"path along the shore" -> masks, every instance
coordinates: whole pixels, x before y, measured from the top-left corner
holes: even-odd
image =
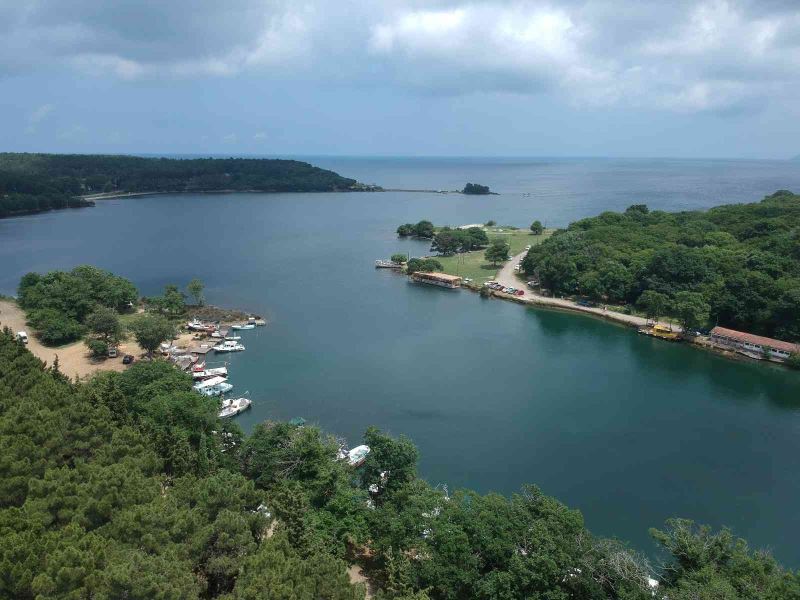
[[[511,296],[501,293],[497,296],[512,298],[517,302],[534,305],[545,306],[590,314],[606,319],[634,327],[640,327],[648,324],[647,320],[641,317],[604,309],[603,307],[591,307],[581,306],[570,300],[543,296],[534,292],[524,286],[525,295],[521,297]],[[495,281],[506,287],[519,288],[525,284],[516,276],[515,265],[519,264],[528,252],[526,251],[515,256],[502,267],[495,277]],[[673,332],[681,332],[680,326],[672,325]],[[669,326],[668,322],[663,324]]]

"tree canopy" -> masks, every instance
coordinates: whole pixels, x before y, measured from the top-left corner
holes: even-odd
[[[316,427],[264,421],[246,437],[234,421],[218,419],[219,401],[191,391],[191,378],[162,360],[139,362],[124,372],[103,372],[76,384],[37,359],[5,329],[0,340],[0,597],[27,600],[36,598],[239,599],[355,600],[364,598],[363,584],[351,585],[346,568],[355,556],[367,554],[370,579],[380,588],[378,599],[453,600],[520,598],[602,600],[799,598],[798,575],[783,568],[767,553],[753,551],[728,530],[715,532],[687,521],[671,521],[652,533],[665,552],[666,568],[657,571],[642,557],[618,542],[592,536],[579,514],[531,485],[511,497],[460,490],[450,494],[430,486],[417,475],[418,452],[410,440],[369,428],[363,438],[372,450],[358,471],[337,457],[338,441]],[[648,586],[649,576],[660,581],[657,595]]]
[[[633,205],[623,213],[606,212],[571,224],[528,252],[522,264],[526,274],[537,276],[544,286],[559,294],[580,294],[607,302],[646,305],[647,298],[640,302],[643,293],[654,292],[668,298],[663,309],[693,328],[715,322],[728,327],[792,341],[800,341],[800,219],[800,197],[782,189],[757,203],[719,206],[709,210],[672,213],[650,210],[644,205]]]
[[[78,199],[78,195],[108,192],[126,192],[244,190],[279,192],[301,191],[308,192],[362,189],[355,180],[342,177],[336,173],[296,160],[224,158],[183,159],[151,158],[120,155],[78,155],[54,154],[0,153],[0,217],[23,213],[70,207],[88,206],[93,203]]]
[[[84,334],[87,316],[103,308],[123,311],[139,297],[136,287],[128,280],[91,266],[83,265],[68,272],[53,271],[44,275],[29,273],[22,277],[18,290],[18,304],[26,311],[28,320],[44,343],[55,345],[74,341]]]
[[[468,183],[463,187],[462,193],[470,195],[486,195],[490,194],[490,188],[484,185],[472,183]]]

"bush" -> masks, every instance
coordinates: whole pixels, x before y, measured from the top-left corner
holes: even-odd
[[[85,341],[86,346],[88,347],[91,352],[93,357],[98,358],[102,358],[107,356],[109,347],[105,341],[97,339],[91,338],[87,338]]]
[[[443,268],[442,264],[437,260],[428,258],[424,259],[418,258],[411,258],[407,264],[407,271],[409,275],[415,272],[430,272],[441,271]]]
[[[788,359],[786,359],[785,364],[791,368],[795,369],[800,370],[800,352],[795,352],[797,353],[792,353]]]
[[[74,319],[65,315],[57,310],[48,308],[36,310],[30,313],[28,321],[37,332],[38,336],[43,343],[47,345],[59,345],[71,342],[78,339],[82,336],[84,328]]]

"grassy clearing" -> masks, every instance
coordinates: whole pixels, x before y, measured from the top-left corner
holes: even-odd
[[[493,278],[502,265],[493,265],[484,259],[484,251],[482,250],[446,257],[435,257],[443,266],[443,272],[471,279],[473,284],[480,286],[484,282]],[[521,253],[526,246],[539,244],[553,233],[553,230],[547,230],[540,236],[533,235],[528,229],[511,229],[504,227],[492,227],[486,229],[490,240],[498,238],[503,239],[509,244],[511,256]]]

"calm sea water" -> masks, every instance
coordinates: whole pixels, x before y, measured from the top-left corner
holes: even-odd
[[[105,201],[95,208],[0,220],[0,293],[13,293],[21,274],[91,263],[131,278],[145,295],[157,292],[165,283],[204,279],[209,302],[253,310],[269,317],[270,326],[244,333],[247,352],[228,357],[236,392],[249,391],[256,406],[239,420],[247,430],[262,419],[302,416],[356,443],[369,424],[410,436],[421,449],[421,471],[430,482],[512,494],[528,481],[583,512],[592,531],[625,539],[647,552],[654,550],[646,531],[672,515],[730,527],[759,547],[770,547],[788,566],[800,567],[800,522],[796,509],[800,502],[800,374],[776,367],[732,361],[680,346],[643,338],[632,331],[583,316],[526,308],[473,294],[412,286],[401,276],[372,268],[372,261],[396,251],[424,254],[427,244],[396,239],[396,224],[427,218],[437,223],[461,224],[489,220],[524,226],[536,217],[552,225],[641,202],[663,209],[703,208],[719,203],[757,200],[778,188],[800,189],[800,165],[780,162],[704,161],[374,159],[315,159],[316,163],[362,180],[390,187],[453,189],[473,180],[504,193],[490,197],[404,193],[350,194],[184,195]]]

